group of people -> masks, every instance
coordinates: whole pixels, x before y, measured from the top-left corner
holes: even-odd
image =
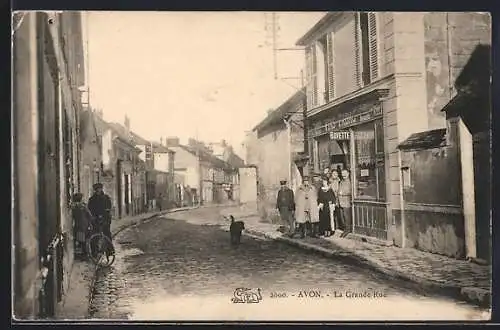
[[[347,169],[340,170],[326,168],[321,178],[321,183],[317,185],[311,184],[307,176],[302,177],[302,183],[298,188],[295,194],[287,185],[287,180],[280,180],[281,188],[278,193],[276,207],[280,214],[281,220],[288,224],[289,230],[288,234],[292,237],[298,233],[302,239],[307,236],[316,237],[322,236],[327,237],[332,235],[337,228],[347,233],[352,230],[351,211],[351,199],[352,191],[349,173]]]
[[[97,183],[92,186],[94,191],[87,204],[83,200],[83,194],[77,193],[73,195],[72,210],[72,215],[74,223],[74,229],[75,251],[77,255],[86,256],[86,241],[100,226],[104,234],[112,241],[111,232],[111,212],[112,204],[111,199],[103,190],[103,186],[101,183]],[[112,244],[109,248],[108,254],[114,254],[114,249]]]

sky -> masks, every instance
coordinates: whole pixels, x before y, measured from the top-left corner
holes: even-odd
[[[190,136],[206,142],[216,142],[226,139],[240,156],[244,155],[242,147],[246,131],[250,130],[266,116],[268,110],[277,107],[300,88],[300,79],[275,79],[271,27],[271,13],[251,12],[89,12],[88,17],[88,81],[91,107],[103,110],[104,120],[123,123],[126,115],[130,118],[131,130],[147,139],[158,141],[164,137],[177,136],[184,142]],[[276,40],[278,48],[295,48],[295,42],[313,26],[325,13],[317,12],[277,12],[278,31]],[[278,78],[300,78],[300,71],[304,66],[304,51],[280,51],[277,55],[277,68]]]

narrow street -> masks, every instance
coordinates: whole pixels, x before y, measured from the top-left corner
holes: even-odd
[[[156,320],[214,320],[218,319],[251,320],[369,320],[466,319],[477,318],[481,309],[445,298],[428,296],[416,292],[404,283],[385,278],[377,274],[303,251],[274,241],[257,239],[244,235],[240,249],[233,249],[229,244],[229,235],[220,225],[223,221],[216,212],[203,209],[169,215],[169,219],[162,217],[154,218],[137,226],[126,229],[116,236],[117,259],[112,267],[99,272],[91,308],[90,318]],[[235,289],[241,287],[262,290],[262,302],[255,304],[235,304],[231,302]],[[369,298],[354,297],[354,293],[360,294],[369,293]],[[272,298],[273,293],[287,297]]]

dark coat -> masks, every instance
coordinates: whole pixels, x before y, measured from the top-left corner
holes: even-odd
[[[88,208],[94,217],[101,216],[102,216],[107,219],[110,220],[110,211],[112,207],[112,205],[111,198],[107,195],[103,193],[104,194],[95,194],[90,197],[88,204]]]
[[[72,214],[74,222],[74,234],[77,241],[83,242],[85,241],[87,232],[92,220],[92,215],[85,204],[82,202],[78,203],[74,203],[72,207]]]
[[[293,190],[287,187],[283,188],[282,188],[278,191],[276,207],[278,210],[284,207],[285,207],[292,211],[295,210],[295,200]]]

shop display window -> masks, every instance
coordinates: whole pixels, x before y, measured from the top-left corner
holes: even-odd
[[[382,119],[376,121],[367,123],[353,128],[354,135],[355,155],[355,165],[356,185],[355,193],[357,198],[380,201],[385,201],[386,197],[384,157],[384,141]]]

